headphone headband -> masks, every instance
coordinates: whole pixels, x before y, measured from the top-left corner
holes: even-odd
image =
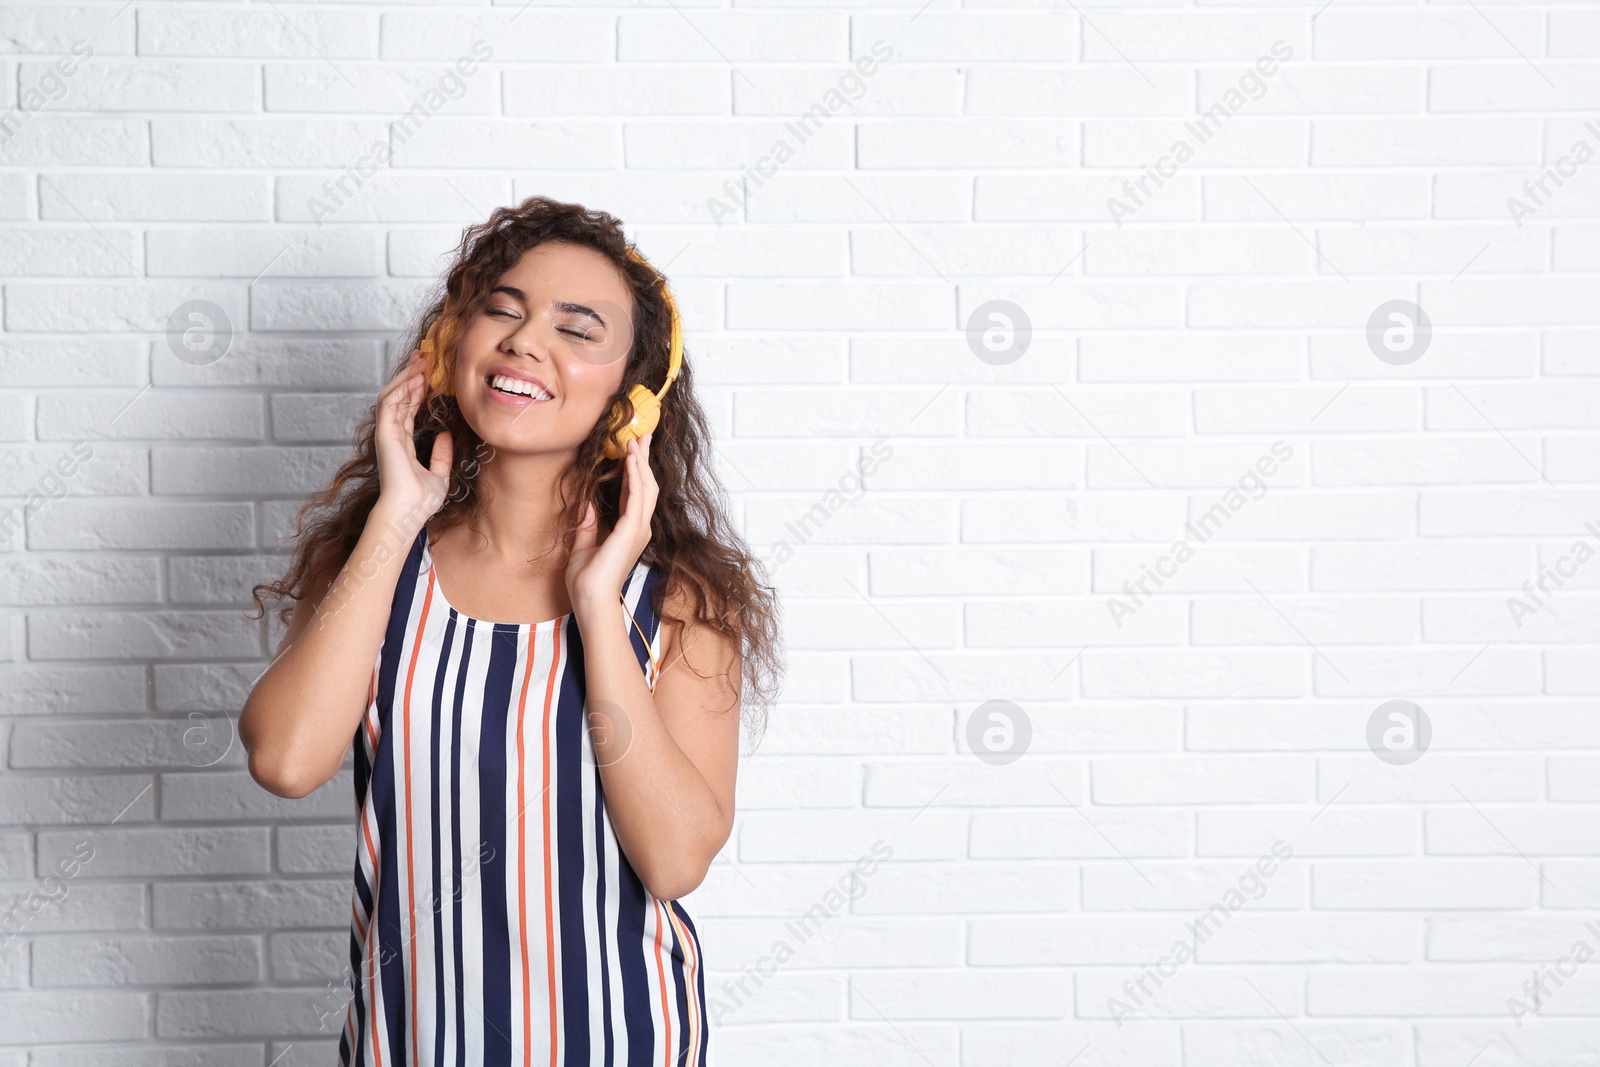
[[[664,396],[668,388],[678,375],[681,366],[682,350],[682,332],[680,316],[669,286],[666,280],[633,245],[629,245],[627,251],[630,258],[652,270],[660,281],[661,292],[671,320],[671,335],[669,353],[669,366],[662,388],[655,394],[658,399]]]

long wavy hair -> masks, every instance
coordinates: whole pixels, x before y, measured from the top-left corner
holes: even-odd
[[[740,655],[741,678],[736,680],[745,739],[758,744],[785,668],[779,648],[779,607],[765,570],[725,515],[725,493],[710,465],[711,437],[705,414],[695,394],[693,364],[685,352],[679,374],[665,398],[650,449],[650,464],[660,489],[642,559],[660,572],[652,603],[659,617],[688,621],[665,613],[665,597],[684,589],[695,620],[729,639]],[[487,306],[491,288],[530,249],[550,239],[570,242],[602,252],[626,279],[634,297],[633,342],[614,401],[631,411],[626,395],[637,382],[658,390],[669,366],[670,314],[658,287],[665,282],[651,266],[631,260],[621,223],[612,214],[533,196],[516,207],[498,207],[487,221],[464,230],[451,267],[415,322],[390,374],[391,379],[434,326],[445,366],[454,366],[454,346],[463,324]],[[296,601],[328,586],[353,552],[380,492],[376,444],[376,401],[354,430],[354,454],[297,513],[294,553],[283,577],[252,587],[257,619],[266,612],[263,596]],[[454,447],[447,500],[428,522],[435,533],[481,516],[487,500],[474,476],[489,447],[466,422],[455,398],[430,388],[415,417],[414,444],[423,467],[440,430],[450,430]],[[609,419],[601,416],[558,481],[564,554],[571,550],[588,501],[594,503],[603,527],[614,526],[619,514],[623,466],[601,460]],[[294,604],[283,603],[277,614],[287,624]]]

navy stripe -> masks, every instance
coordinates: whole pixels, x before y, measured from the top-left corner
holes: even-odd
[[[619,892],[619,964],[621,973],[624,1026],[628,1035],[628,1067],[651,1067],[657,1058],[651,1011],[653,973],[646,972],[644,919],[649,907],[641,881],[619,847],[619,870],[616,882]]]
[[[379,683],[379,746],[370,797],[379,828],[398,827],[396,787],[392,758],[384,758],[401,732],[402,717],[395,714],[395,699],[410,620],[409,606],[415,597],[421,548],[414,543],[397,584],[394,602],[398,610],[392,610],[381,663]],[[376,955],[372,968],[384,1007],[390,1053],[387,1067],[406,1067],[405,1033],[406,1011],[403,952],[388,946],[404,946],[407,934],[401,921],[398,893],[398,864],[395,849],[381,848],[377,868],[376,909],[367,931]]]
[[[461,775],[455,772],[451,775],[450,802],[454,846],[453,855],[455,891],[453,895],[455,1006],[456,1061],[459,1067],[467,1067],[466,1032],[467,1014],[464,1000],[463,897],[466,891],[462,875]],[[476,632],[475,621],[468,618],[462,646],[462,657],[459,667],[453,713],[453,728],[450,767],[459,769],[461,765],[461,730],[465,688]],[[472,853],[476,860],[481,851],[474,842]],[[481,877],[481,871],[474,876]]]
[[[608,949],[607,910],[607,883],[604,815],[603,806],[597,803],[594,808],[594,838],[597,843],[597,942],[599,946],[603,1013],[604,1058],[602,1067],[614,1067],[616,1054],[611,983],[610,956]],[[598,764],[593,769],[593,787],[597,796],[601,786]]]
[[[518,642],[516,630],[496,624],[490,634],[490,659],[485,687],[479,765],[479,800],[480,832],[484,840],[505,844],[511,839],[507,822],[507,808],[516,801],[514,791],[508,794],[508,753],[507,728],[512,706]],[[483,865],[482,880],[484,1005],[484,1063],[489,1067],[510,1064],[511,1051],[512,1007],[510,981],[494,981],[494,976],[510,977],[511,965],[510,903],[506,890],[508,848],[502,847]]]
[[[632,608],[632,618],[626,625],[631,644],[642,668],[648,669],[651,662],[651,650],[645,639],[653,644],[659,623],[652,601],[656,580],[656,573],[652,570],[645,573],[637,606]],[[624,592],[632,594],[631,584]],[[640,629],[647,637],[640,637]]]
[[[608,887],[612,880],[607,872],[606,821],[604,816],[603,791],[599,767],[596,761],[592,766],[583,770],[591,776],[591,788],[596,799],[593,808],[593,836],[596,854],[596,940],[600,956],[601,1008],[603,1015],[603,1067],[615,1067],[616,1043],[611,972],[610,932],[607,925]],[[573,619],[568,657],[579,665],[583,664],[584,646],[580,629]],[[587,699],[586,677],[581,670],[569,671],[579,707],[585,707]]]
[[[647,949],[653,955],[655,934],[648,929],[654,906],[637,873],[618,843],[619,870],[617,879],[620,899],[618,940],[623,992],[624,1024],[628,1034],[628,1067],[649,1067],[661,1059],[656,1046],[666,1035],[656,1033],[652,1012],[657,1010],[660,994],[654,987],[656,982],[655,960],[647,956]],[[631,608],[633,618],[626,623],[630,642],[642,666],[649,662],[650,651],[639,631],[652,638],[655,625],[654,612],[649,601],[650,582],[648,574],[636,607]],[[624,591],[628,600],[633,600],[633,581]],[[603,791],[598,805],[604,809]],[[663,931],[663,947],[667,944]]]
[[[687,951],[679,937],[678,930],[669,915],[663,913],[662,920],[671,936],[672,956],[678,965],[671,970],[667,978],[674,983],[677,1018],[674,1035],[676,1047],[673,1063],[679,1067],[686,1067],[690,1050],[690,1033],[687,997],[687,977],[686,973]],[[670,910],[670,902],[662,909],[664,913]]]
[[[564,1063],[578,1067],[590,1063],[588,960],[585,943],[582,891],[586,872],[581,790],[585,690],[580,683],[581,669],[562,670],[554,695],[556,715],[554,772],[555,844],[559,876],[554,888],[557,901],[561,948],[558,964],[563,1002]],[[569,617],[559,631],[563,640],[557,642],[552,654],[565,654],[571,667],[571,657],[582,654],[581,644],[574,638],[578,631],[576,617]]]
[[[405,946],[407,934],[401,919],[398,886],[398,864],[395,849],[382,849],[379,857],[377,907],[374,923],[369,928],[369,937],[375,937],[377,954],[376,975],[382,997],[391,1051],[390,1067],[402,1067],[406,1064],[405,1031],[406,1012],[404,951],[393,946]],[[381,826],[396,826],[393,772],[390,759],[379,759],[373,789]]]
[[[430,756],[430,797],[434,798],[435,811],[441,790],[441,722],[446,672],[445,668],[450,659],[456,633],[456,618],[448,618],[437,666],[432,702],[432,712]],[[444,975],[443,894],[441,825],[437,818],[431,820],[431,890],[429,894],[429,919],[433,932],[434,974]],[[431,1063],[442,1063],[444,1055],[444,1026],[438,1025],[435,1029],[434,1048]],[[441,1022],[446,1018],[443,984],[435,984],[435,1019]]]
[[[366,717],[364,713],[353,738],[355,811],[360,812],[365,804],[367,788],[371,775],[371,767],[366,751]],[[374,677],[375,682],[378,673],[375,668]]]

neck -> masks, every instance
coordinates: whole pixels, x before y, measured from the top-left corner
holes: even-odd
[[[561,510],[555,488],[570,459],[570,455],[512,455],[501,453],[480,468],[477,477],[484,490],[485,506],[471,529],[482,538],[474,538],[470,550],[480,563],[524,569],[531,565],[541,570],[561,568],[566,563],[561,548]]]

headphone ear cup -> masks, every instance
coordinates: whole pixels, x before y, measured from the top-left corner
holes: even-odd
[[[626,455],[627,442],[641,438],[655,429],[659,421],[661,405],[656,395],[645,386],[636,384],[630,391],[629,397],[633,405],[633,416],[627,423],[619,426],[624,416],[625,409],[621,401],[614,405],[611,416],[611,426],[616,427],[606,441],[603,450],[607,459],[619,459]]]
[[[436,320],[419,346],[424,361],[425,379],[430,391],[448,396],[453,395],[453,384],[436,340],[440,323]]]
[[[621,427],[613,430],[604,440],[602,446],[602,453],[605,459],[616,460],[626,453],[627,427]],[[610,425],[616,426],[623,416],[623,408],[619,401],[613,407],[610,418]]]

